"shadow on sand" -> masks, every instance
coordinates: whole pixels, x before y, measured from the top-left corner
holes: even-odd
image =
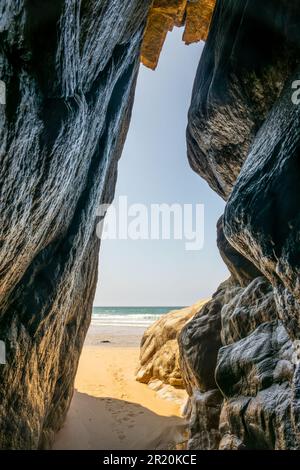
[[[70,449],[107,450],[125,449],[132,450],[144,449],[148,450],[163,449],[174,449],[176,444],[183,442],[186,438],[186,425],[185,420],[174,416],[169,417],[161,416],[138,404],[130,402],[107,397],[99,398],[75,391],[65,424],[56,437],[53,449]]]

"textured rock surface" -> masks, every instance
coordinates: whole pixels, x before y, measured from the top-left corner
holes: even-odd
[[[279,321],[263,323],[250,334],[241,340],[224,347],[219,352],[218,363],[216,371],[216,379],[219,387],[225,397],[220,420],[220,432],[222,436],[221,447],[230,436],[230,440],[239,441],[244,448],[271,449],[292,449],[299,448],[299,441],[292,411],[292,381],[295,367],[291,361],[293,352],[292,344],[285,329]]]
[[[265,118],[270,108],[279,96],[286,80],[294,69],[299,59],[297,20],[299,16],[299,4],[295,1],[280,0],[275,4],[270,0],[264,2],[263,8],[260,0],[230,0],[226,1],[218,0],[216,6],[209,36],[202,55],[195,80],[187,132],[188,156],[192,168],[203,177],[218,194],[227,199],[245,160],[252,140]]]
[[[236,290],[235,295],[228,303],[224,305],[221,312],[222,322],[222,342],[224,346],[219,351],[216,370],[216,380],[219,388],[225,398],[222,409],[220,421],[220,433],[223,437],[219,448],[247,448],[276,449],[299,448],[297,430],[293,418],[292,407],[294,364],[292,343],[282,323],[277,319],[278,315],[272,287],[265,278],[260,277],[252,281],[247,287]]]
[[[49,446],[55,432],[61,425],[70,402],[78,359],[89,322],[96,280],[99,242],[95,234],[97,205],[112,200],[119,158],[129,122],[144,26],[150,1],[124,0],[69,1],[57,0],[34,1],[0,0],[0,79],[6,83],[6,105],[0,104],[0,187],[1,209],[0,240],[0,339],[6,341],[7,365],[0,365],[0,448],[33,448]],[[210,32],[195,80],[187,132],[188,154],[191,165],[228,204],[218,232],[218,247],[232,275],[180,333],[180,364],[175,349],[178,332],[187,321],[182,315],[144,338],[141,377],[145,382],[153,376],[177,385],[183,382],[190,396],[190,449],[300,449],[300,368],[296,350],[300,343],[300,295],[299,141],[300,108],[292,102],[292,82],[300,79],[300,3],[295,0],[218,0]],[[167,30],[186,21],[185,42],[204,36],[213,6],[213,1],[188,2],[155,0],[149,19],[142,57],[147,65],[154,67]]]
[[[234,411],[229,404],[227,411],[230,425],[238,413],[246,424],[238,429],[239,436],[247,446],[279,449],[300,448],[299,419],[299,369],[294,367],[292,359],[295,349],[291,343],[300,339],[300,321],[299,268],[300,264],[299,237],[300,219],[296,201],[299,196],[299,168],[300,142],[299,138],[300,108],[292,103],[292,81],[299,77],[300,69],[291,80],[287,82],[286,88],[255,138],[249,155],[238,179],[225,211],[225,232],[231,243],[255,263],[258,268],[263,272],[273,286],[279,321],[263,325],[252,334],[241,346],[251,351],[246,355],[235,355],[239,343],[228,350],[220,351],[219,373],[221,385],[224,370],[224,362],[234,364],[230,394],[234,389],[234,395],[246,395],[245,390],[239,388],[236,372],[241,376],[247,370],[256,386],[256,395],[248,393],[251,397],[248,403],[238,410],[240,399],[233,400]]]
[[[300,287],[299,283],[300,267],[300,250],[299,246],[300,220],[300,213],[297,202],[300,195],[299,183],[300,173],[299,159],[300,153],[300,136],[299,132],[300,118],[300,107],[292,103],[292,82],[300,77],[300,68],[292,79],[288,82],[284,93],[278,101],[254,140],[251,150],[226,209],[225,218],[226,235],[237,248],[248,256],[269,279],[277,290],[278,303],[282,319],[290,333],[296,339],[300,339]]]
[[[146,330],[141,341],[140,362],[140,366],[136,375],[137,380],[147,384],[153,381],[158,380],[165,384],[183,388],[183,383],[182,376],[179,364],[179,351],[177,338],[185,324],[197,313],[205,301],[200,301],[192,306],[182,309],[172,311],[164,315]]]
[[[231,292],[230,299],[223,305],[221,313],[222,325],[222,344],[230,344],[236,342],[252,333],[260,324],[277,319],[277,311],[272,287],[264,277],[255,278],[246,288],[237,287]]]
[[[300,4],[295,1],[266,2],[230,0],[218,0],[209,36],[199,67],[194,87],[187,134],[189,159],[194,169],[205,178],[214,190],[225,199],[229,198],[224,217],[218,224],[218,244],[221,255],[232,275],[231,279],[221,286],[212,300],[184,329],[180,337],[181,362],[187,389],[191,397],[190,448],[249,449],[300,449],[300,369],[299,365],[300,309],[299,271],[300,261],[299,241],[300,225],[298,202],[299,198],[300,106],[292,103],[293,81],[300,79]],[[207,331],[214,332],[213,341]]]
[[[224,232],[223,220],[223,216],[218,220],[217,227],[217,245],[222,258],[224,262],[227,266],[233,278],[236,282],[242,286],[246,286],[252,280],[257,277],[261,275],[258,269],[246,258],[231,245],[226,238]]]
[[[45,447],[50,444],[54,433],[62,424],[73,393],[73,382],[82,345],[89,323],[96,280],[99,243],[95,233],[97,204],[110,202],[113,196],[117,167],[129,120],[139,62],[140,47],[149,1],[121,0],[74,1],[48,0],[43,2],[9,1],[0,0],[0,77],[6,84],[6,106],[0,105],[0,146],[1,157],[0,180],[1,201],[0,246],[0,338],[6,342],[8,364],[0,366],[0,448],[30,448]]]
[[[186,11],[185,28],[183,36],[183,40],[186,44],[190,44],[202,40],[206,40],[208,35],[209,30],[214,9],[215,8],[216,0],[198,0],[194,1],[187,1]]]
[[[179,338],[180,354],[180,362],[184,383],[190,397],[190,434],[189,449],[212,449],[217,448],[220,438],[218,428],[222,399],[221,393],[217,389],[214,375],[216,366],[218,351],[222,345],[221,340],[221,310],[226,298],[235,287],[231,279],[221,285],[213,297],[194,317],[182,330]]]
[[[181,366],[183,376],[190,399],[190,430],[189,449],[243,449],[247,448],[268,449],[276,449],[299,448],[298,434],[293,405],[295,391],[293,380],[295,370],[293,345],[281,321],[277,319],[277,311],[272,287],[264,277],[254,279],[247,287],[240,287],[232,278],[221,285],[211,301],[184,327],[180,336]]]
[[[158,63],[160,54],[168,32],[172,30],[174,26],[181,26],[183,23],[187,2],[187,0],[154,0],[148,16],[147,23],[142,45],[141,54],[141,60],[144,65],[152,69],[155,69]]]
[[[172,30],[174,26],[183,26],[185,23],[185,28],[183,36],[183,40],[188,44],[206,39],[208,32],[216,0],[195,0],[192,2],[188,0],[154,0],[148,17],[147,24],[142,46],[141,57],[143,64],[152,69],[156,68],[162,48],[168,32]]]

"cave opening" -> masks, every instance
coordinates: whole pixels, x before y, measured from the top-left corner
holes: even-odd
[[[178,418],[178,409],[183,406],[186,395],[179,383],[161,388],[159,381],[152,380],[148,388],[144,376],[138,383],[135,378],[139,362],[139,346],[145,330],[169,312],[193,305],[193,309],[214,293],[215,285],[226,278],[227,270],[219,255],[215,240],[215,229],[217,220],[224,210],[224,203],[190,167],[186,155],[186,144],[185,133],[193,83],[204,43],[200,42],[187,47],[182,41],[182,29],[176,28],[166,39],[157,69],[153,71],[141,65],[138,77],[130,126],[122,155],[118,167],[118,177],[113,205],[116,214],[125,198],[126,209],[138,205],[150,213],[152,205],[184,208],[189,204],[193,209],[193,228],[203,231],[203,245],[191,250],[187,249],[188,241],[183,237],[176,239],[174,220],[168,237],[163,238],[163,232],[159,229],[159,235],[151,239],[151,230],[147,237],[132,237],[119,227],[113,237],[102,237],[100,256],[99,278],[94,301],[93,315],[81,357],[75,383],[75,393],[65,426],[58,436],[54,448],[73,448],[79,438],[81,445],[99,449],[99,444],[111,448],[145,448],[153,446],[153,435],[164,444],[162,436],[170,431],[170,439],[181,441],[185,429],[182,418]],[[203,205],[203,218],[197,225],[195,206]],[[147,433],[141,432],[141,423],[145,419],[147,424]],[[118,224],[125,224],[125,219],[119,213]]]
[[[0,0],[0,186],[1,198],[0,251],[0,449],[9,450],[68,449],[156,450],[190,450],[299,449],[300,344],[299,245],[300,219],[295,202],[299,200],[300,109],[299,104],[300,2],[288,2],[224,0],[85,0],[32,2]],[[128,463],[110,453],[109,464]],[[105,451],[93,453],[98,466]],[[48,457],[61,460],[54,451]],[[156,72],[140,67],[141,62]],[[33,453],[43,460],[45,453]],[[26,458],[23,451],[16,460]]]

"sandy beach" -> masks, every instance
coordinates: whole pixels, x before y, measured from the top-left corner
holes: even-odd
[[[110,326],[106,330],[92,325],[86,340],[80,361],[75,383],[75,391],[65,424],[58,434],[53,449],[152,449],[170,449],[183,442],[186,438],[186,422],[181,416],[180,405],[173,401],[160,398],[156,392],[145,385],[135,381],[135,371],[138,363],[139,353],[139,343],[144,329],[139,328],[128,330],[128,328],[118,328],[118,334]]]

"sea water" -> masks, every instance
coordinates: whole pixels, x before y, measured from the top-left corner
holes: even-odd
[[[184,308],[179,306],[149,307],[99,307],[95,306],[93,309],[92,320],[92,325],[96,326],[115,327],[141,327],[145,328],[149,326],[157,320],[163,315],[173,310]]]

